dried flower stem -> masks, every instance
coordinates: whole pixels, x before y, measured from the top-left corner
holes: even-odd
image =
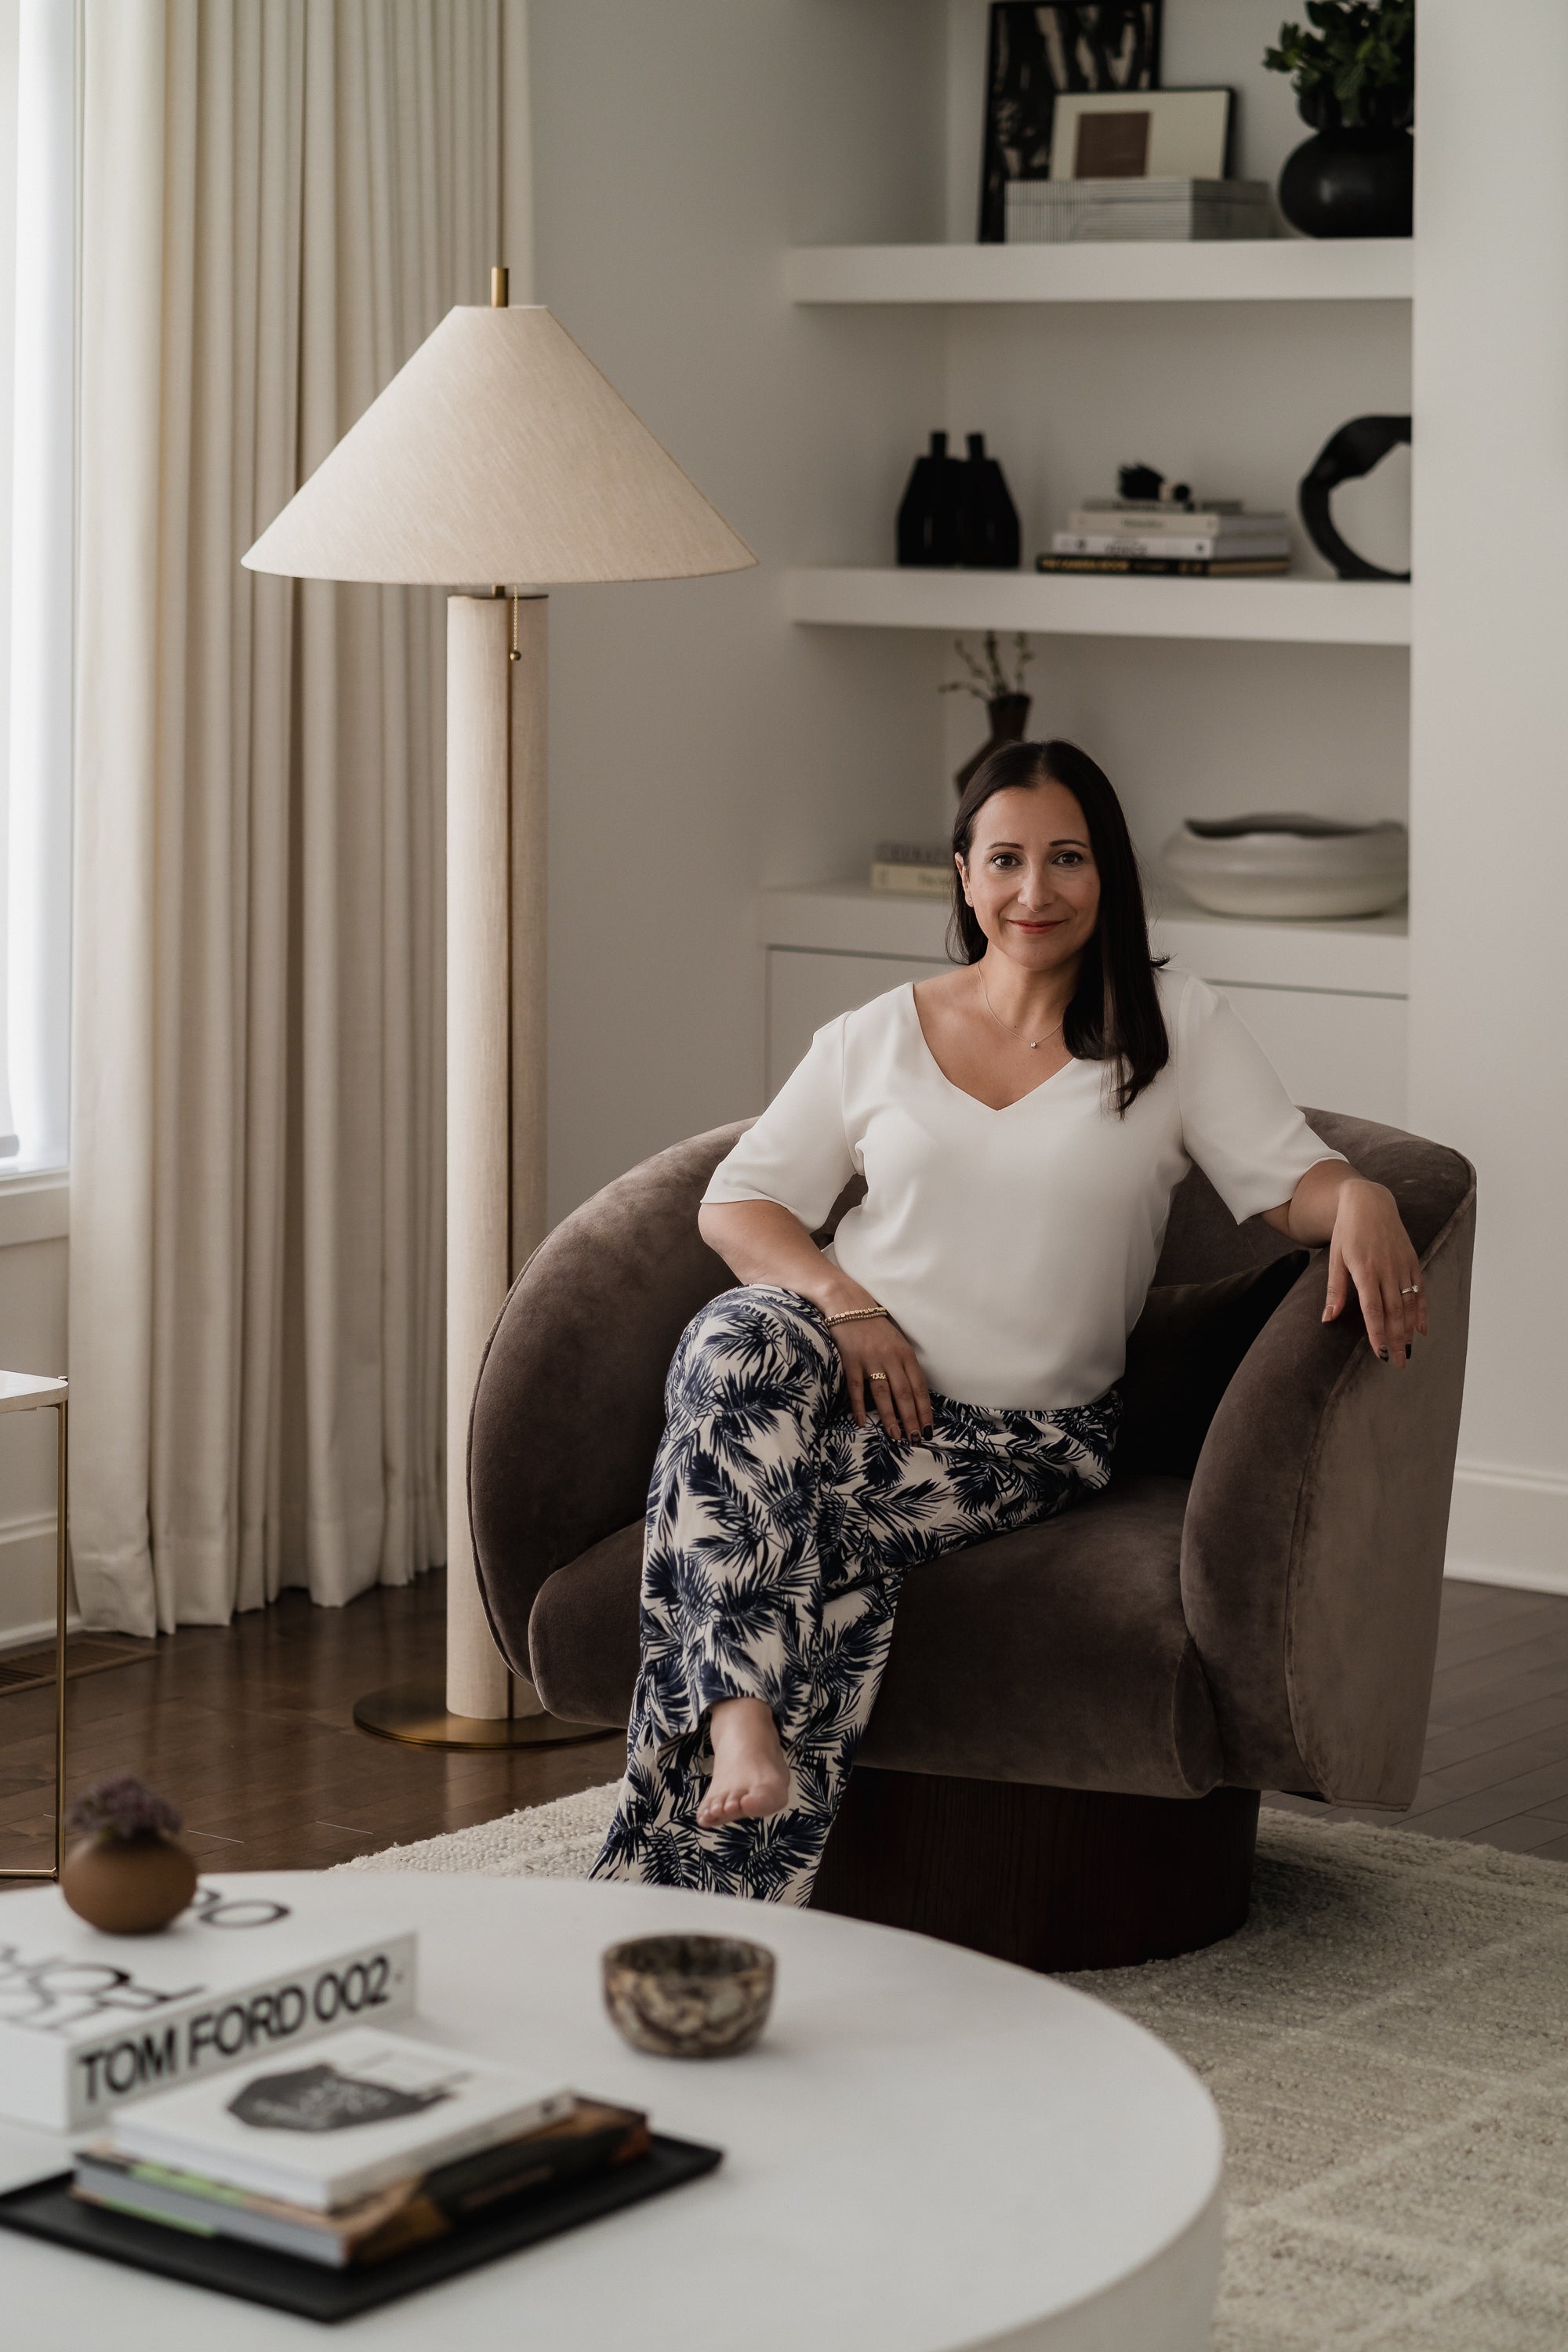
[[[983,639],[984,659],[977,659],[963,638],[954,639],[954,648],[970,677],[945,682],[938,689],[939,693],[966,692],[987,703],[1025,692],[1024,674],[1035,656],[1034,649],[1024,632],[1015,635],[1013,659],[1014,676],[1009,678],[1001,660],[997,633],[988,630]]]

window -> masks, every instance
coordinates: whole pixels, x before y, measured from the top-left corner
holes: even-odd
[[[76,309],[77,263],[77,0],[0,0],[0,1176],[64,1167],[68,1153]]]

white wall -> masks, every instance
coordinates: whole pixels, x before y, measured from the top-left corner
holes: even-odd
[[[57,1375],[66,1370],[66,1195],[63,1178],[9,1181],[0,1162],[0,1368]],[[0,1416],[0,1644],[41,1637],[53,1628],[55,1551],[55,1414]],[[9,734],[11,433],[16,194],[16,157],[10,131],[16,121],[17,0],[0,0],[0,123],[8,129],[0,147],[0,451],[5,453],[0,467],[0,747]],[[4,759],[0,757],[0,819],[4,811]],[[0,820],[0,845],[7,828]]]
[[[1494,14],[1507,53],[1478,67],[1475,10],[1467,0],[1421,0],[1414,418],[1417,443],[1413,733],[1412,1118],[1417,1127],[1460,1148],[1479,1165],[1480,1212],[1469,1373],[1449,1557],[1462,1571],[1568,1591],[1568,1292],[1563,1210],[1568,1127],[1564,1097],[1568,967],[1563,946],[1568,852],[1568,599],[1563,565],[1568,517],[1568,148],[1560,95],[1568,83],[1568,12],[1558,0],[1517,0]]]
[[[762,1098],[762,976],[751,902],[759,884],[816,877],[859,862],[875,835],[917,824],[941,769],[928,646],[893,635],[876,646],[787,627],[778,607],[780,566],[890,548],[892,516],[908,461],[940,404],[941,340],[929,318],[824,319],[784,301],[782,255],[787,242],[940,235],[942,13],[933,0],[531,0],[537,289],[762,557],[756,572],[715,581],[567,592],[552,600],[551,1216],[664,1143],[758,1107]]]

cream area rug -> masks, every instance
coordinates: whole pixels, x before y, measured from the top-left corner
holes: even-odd
[[[1228,2140],[1228,2243],[1215,2347],[1229,2352],[1563,2352],[1568,2344],[1568,1867],[1479,1846],[1352,1824],[1330,1826],[1265,1810],[1251,1919],[1237,1936],[1187,1958],[1070,1979],[1157,2032],[1201,2074],[1221,2107]],[[614,1807],[614,1784],[453,1834],[356,1859],[345,1868],[584,1876]]]

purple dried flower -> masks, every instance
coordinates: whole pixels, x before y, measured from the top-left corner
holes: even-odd
[[[68,1826],[80,1835],[120,1841],[178,1832],[183,1820],[178,1810],[130,1772],[119,1772],[97,1782],[78,1795],[67,1817]]]

